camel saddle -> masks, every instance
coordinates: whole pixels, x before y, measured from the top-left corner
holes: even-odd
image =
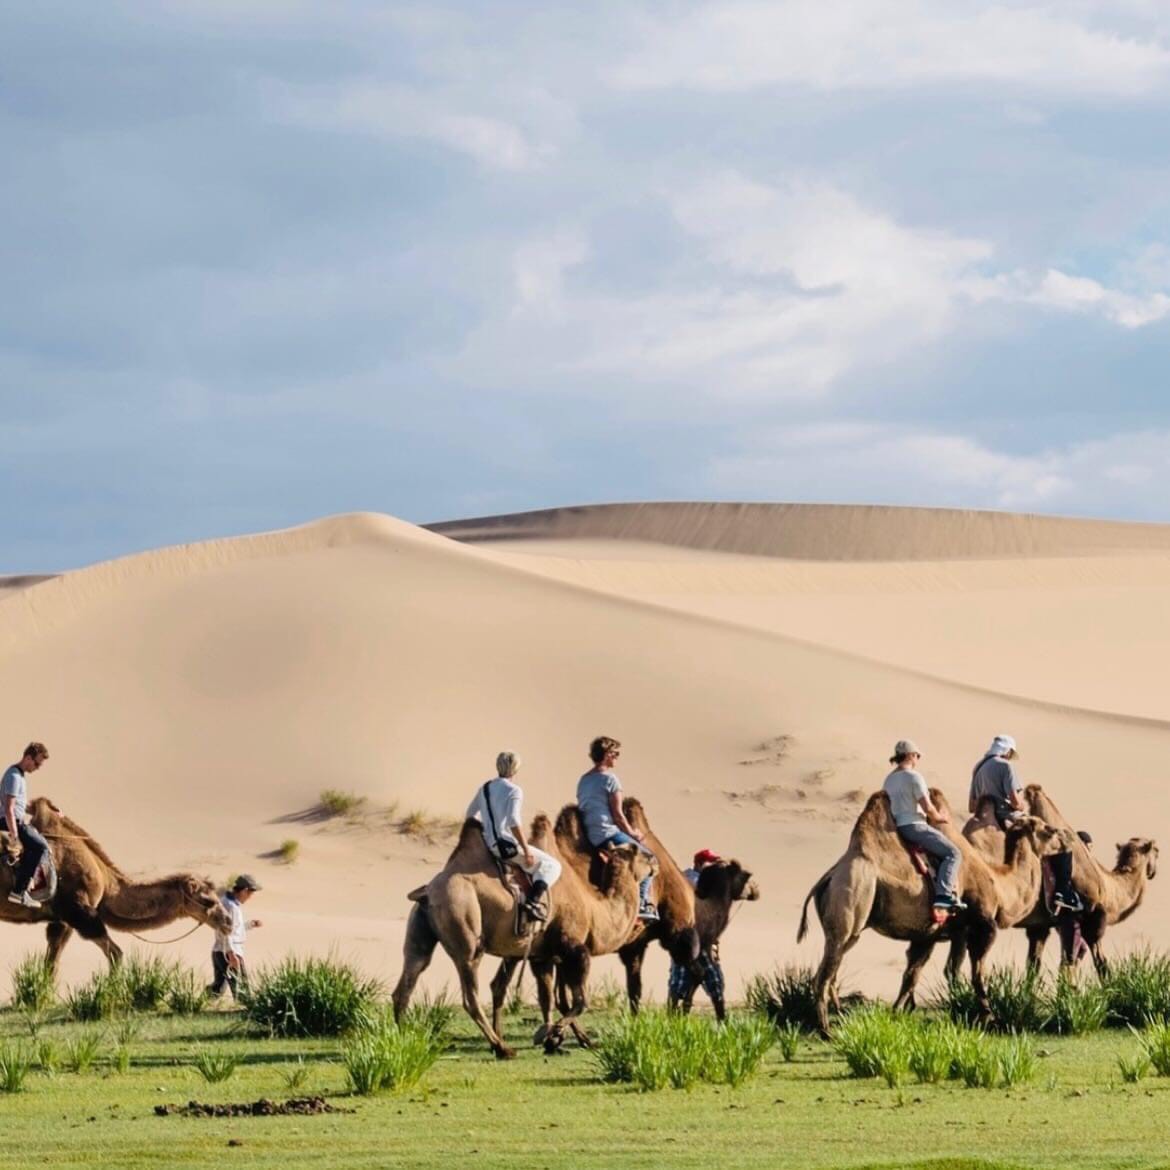
[[[898,837],[909,856],[916,871],[925,878],[933,880],[935,875],[935,868],[929,855],[922,849],[909,843],[899,833]]]

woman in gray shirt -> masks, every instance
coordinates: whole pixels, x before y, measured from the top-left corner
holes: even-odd
[[[897,832],[904,841],[935,858],[937,863],[933,908],[941,914],[949,914],[965,908],[957,893],[957,880],[962,857],[959,848],[929,822],[944,824],[950,822],[947,814],[934,806],[924,779],[915,769],[921,755],[913,741],[901,740],[896,745],[890,763],[897,765],[883,783],[883,790],[888,796]]]

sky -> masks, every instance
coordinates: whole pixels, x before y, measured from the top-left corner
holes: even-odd
[[[0,573],[62,570],[142,549],[292,525],[339,512],[371,509],[418,523],[570,504],[669,499],[851,502],[974,508],[1170,521],[1170,8],[1152,1],[866,0],[558,5],[185,0],[94,4],[0,1]]]

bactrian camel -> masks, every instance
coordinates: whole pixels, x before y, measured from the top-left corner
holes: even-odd
[[[701,951],[712,956],[717,962],[719,941],[729,924],[733,905],[738,902],[755,901],[760,897],[759,885],[751,872],[747,870],[736,860],[730,858],[708,865],[701,870],[695,890],[695,916]],[[690,1012],[700,979],[692,977],[689,990],[680,1003],[668,998],[668,1005]],[[713,1006],[718,1020],[724,1020],[726,1012],[724,998],[721,992],[713,996]]]
[[[48,946],[46,961],[55,974],[62,950],[74,931],[98,945],[112,968],[121,960],[122,950],[109,935],[108,930],[138,932],[164,926],[186,917],[217,930],[230,930],[231,921],[210,879],[183,872],[146,882],[130,878],[114,863],[99,843],[72,819],[55,810],[47,798],[40,797],[28,802],[29,818],[48,840],[58,873],[58,889],[52,900],[36,910],[8,902],[13,870],[0,864],[0,920],[28,924],[45,924]]]
[[[498,1059],[508,1059],[516,1055],[500,1035],[500,1014],[508,980],[516,964],[528,957],[536,974],[547,1021],[550,1017],[552,965],[558,963],[572,1000],[568,1012],[542,1034],[547,1048],[559,1046],[565,1026],[577,1031],[577,1019],[587,1007],[586,988],[591,956],[614,952],[628,937],[638,909],[638,882],[657,870],[657,863],[629,845],[611,850],[604,891],[592,887],[561,854],[547,816],[540,814],[532,822],[531,843],[563,861],[563,874],[551,890],[548,922],[534,925],[531,935],[521,938],[514,933],[514,899],[502,883],[477,821],[465,822],[458,842],[442,871],[409,897],[415,902],[407,922],[403,971],[392,996],[396,1019],[404,1014],[418,979],[431,961],[436,944],[441,943],[455,965],[459,977],[464,1008],[482,1032]],[[493,982],[493,1021],[489,1023],[478,1000],[478,967],[484,953],[508,959]]]
[[[1034,907],[1041,880],[1039,856],[1067,847],[1067,832],[1049,827],[1035,817],[1024,818],[1011,834],[1012,844],[1006,865],[990,865],[949,823],[937,827],[958,845],[963,855],[958,890],[967,907],[941,925],[932,918],[932,882],[919,873],[895,829],[887,796],[882,791],[871,796],[855,823],[846,852],[814,886],[805,901],[797,937],[800,942],[807,934],[809,901],[814,901],[825,935],[824,954],[815,977],[816,1011],[821,1032],[828,1034],[828,1002],[836,997],[836,982],[842,959],[867,927],[908,943],[907,962],[895,1007],[912,1006],[916,983],[937,942],[960,935],[965,939],[971,965],[972,986],[984,1019],[991,1016],[984,980],[984,960],[1000,928],[1011,925]],[[939,810],[949,812],[941,791],[931,789],[931,800]]]

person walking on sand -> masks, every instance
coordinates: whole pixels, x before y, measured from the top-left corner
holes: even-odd
[[[229,891],[224,894],[221,901],[231,918],[230,931],[217,932],[212,952],[213,980],[207,991],[214,998],[220,997],[229,989],[234,999],[239,1000],[241,992],[247,993],[248,978],[244,955],[247,930],[262,927],[259,919],[245,920],[243,907],[261,887],[249,874],[240,874]]]
[[[1019,757],[1016,742],[1011,735],[996,735],[990,746],[973,769],[969,798],[969,812],[974,813],[981,799],[989,797],[994,801],[995,815],[1000,827],[1006,829],[1011,822],[1026,812],[1022,796],[1022,787],[1012,763]],[[1079,913],[1084,906],[1072,883],[1073,857],[1069,850],[1048,856],[1046,860],[1053,878],[1053,909],[1058,913],[1065,911]]]
[[[41,904],[28,893],[29,884],[49,849],[47,841],[27,820],[27,774],[38,770],[49,758],[48,750],[43,743],[31,742],[25,749],[21,760],[8,768],[0,781],[0,811],[3,815],[3,821],[13,842],[20,841],[21,855],[13,876],[12,888],[8,896],[9,901],[30,908],[39,908]]]
[[[599,736],[592,741],[589,752],[594,767],[581,776],[577,788],[577,801],[587,838],[594,849],[634,843],[646,856],[655,856],[643,843],[643,834],[632,826],[623,812],[621,798],[621,783],[613,768],[620,755],[621,742],[608,736]],[[639,919],[646,921],[656,921],[659,916],[652,895],[652,874],[641,881]]]
[[[513,780],[521,764],[520,756],[505,750],[497,756],[496,765],[497,775],[479,788],[467,811],[467,819],[478,820],[488,850],[500,863],[518,868],[532,878],[531,887],[523,907],[529,917],[538,922],[547,921],[549,913],[546,896],[561,874],[561,863],[545,852],[532,846],[525,836],[522,821],[523,791]]]
[[[948,815],[933,805],[925,780],[915,768],[922,755],[913,741],[901,740],[896,743],[890,763],[897,765],[883,783],[898,834],[907,843],[937,859],[933,908],[938,916],[944,916],[966,908],[958,896],[958,878],[961,861],[960,849],[934,826],[949,823]]]

